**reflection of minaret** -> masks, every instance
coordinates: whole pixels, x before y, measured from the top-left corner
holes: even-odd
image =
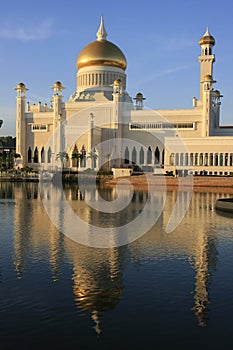
[[[15,224],[14,241],[14,247],[15,255],[14,259],[15,269],[20,279],[25,268],[25,262],[28,261],[28,256],[31,254],[37,254],[42,251],[49,251],[51,268],[53,276],[53,280],[57,280],[59,276],[62,264],[63,248],[63,237],[49,220],[39,197],[38,188],[38,184],[32,183],[22,183],[24,184],[15,185],[13,195],[15,199],[14,224]]]
[[[194,266],[196,273],[195,294],[194,299],[195,305],[192,310],[195,310],[195,314],[198,319],[200,326],[205,326],[207,322],[208,305],[210,302],[208,288],[211,276],[211,269],[215,268],[217,252],[216,247],[216,241],[204,234],[200,236],[200,240],[199,240],[197,249],[199,249],[199,251],[195,258]]]

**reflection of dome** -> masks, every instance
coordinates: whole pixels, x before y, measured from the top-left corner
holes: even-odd
[[[214,46],[215,44],[215,40],[213,36],[211,35],[210,34],[208,28],[207,29],[205,33],[199,41],[199,45],[202,45],[209,44]]]
[[[126,70],[127,62],[125,57],[121,50],[114,44],[111,42],[106,40],[107,34],[105,30],[102,17],[101,19],[100,27],[97,33],[97,41],[92,42],[83,49],[80,53],[77,60],[76,65],[78,69],[85,67],[92,66],[106,66],[117,67]]]

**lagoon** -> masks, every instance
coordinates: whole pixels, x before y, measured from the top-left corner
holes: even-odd
[[[72,240],[55,226],[46,212],[42,198],[45,194],[38,183],[0,183],[0,213],[1,217],[0,234],[1,239],[0,252],[0,337],[2,349],[13,349],[17,347],[26,349],[49,348],[59,349],[76,347],[82,349],[170,349],[176,347],[183,349],[229,349],[233,341],[232,325],[233,321],[233,237],[232,224],[233,216],[215,211],[215,202],[219,198],[232,196],[226,191],[210,190],[206,192],[202,190],[193,192],[190,203],[181,222],[173,231],[167,232],[166,228],[177,197],[177,191],[170,190],[165,193],[157,190],[150,192],[151,209],[147,216],[155,215],[156,221],[148,231],[137,239],[125,245],[103,248],[85,245]],[[87,187],[82,191],[74,185],[65,185],[64,195],[73,212],[87,222],[99,227],[112,229],[118,225],[127,224],[143,211],[148,197],[146,190],[133,190],[131,202],[119,213],[108,213],[90,208],[90,200],[99,202],[97,194],[110,203],[117,195],[114,188],[99,188]],[[118,195],[128,198],[128,188],[122,188]],[[188,193],[183,192],[180,196],[185,199]],[[62,223],[67,219],[60,217]],[[51,198],[46,191],[47,199]]]

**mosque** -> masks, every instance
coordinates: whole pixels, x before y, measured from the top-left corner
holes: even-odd
[[[121,174],[127,174],[130,168],[137,167],[142,170],[154,173],[170,173],[185,176],[189,174],[231,175],[233,163],[233,126],[220,126],[220,119],[221,93],[213,87],[216,82],[213,77],[213,65],[215,58],[213,51],[215,39],[209,32],[208,28],[199,41],[201,51],[198,58],[200,65],[200,87],[199,98],[193,97],[193,105],[192,109],[166,110],[144,110],[144,95],[139,92],[133,99],[127,92],[126,70],[127,62],[124,54],[117,46],[108,40],[103,18],[101,18],[96,40],[87,45],[78,55],[77,62],[76,89],[67,102],[63,101],[62,93],[65,87],[60,81],[55,82],[52,87],[53,93],[50,106],[40,103],[32,105],[26,101],[27,86],[20,82],[15,89],[17,94],[16,121],[16,152],[20,154],[21,158],[17,159],[17,166],[22,167],[27,165],[39,170],[56,168],[62,165],[71,169],[121,169]]]

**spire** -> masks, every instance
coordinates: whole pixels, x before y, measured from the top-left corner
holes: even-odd
[[[102,14],[101,16],[100,25],[98,30],[96,34],[97,36],[97,40],[106,40],[107,34],[107,33],[104,26],[104,20]]]
[[[209,30],[207,25],[206,31],[204,35],[205,36],[210,36]]]

